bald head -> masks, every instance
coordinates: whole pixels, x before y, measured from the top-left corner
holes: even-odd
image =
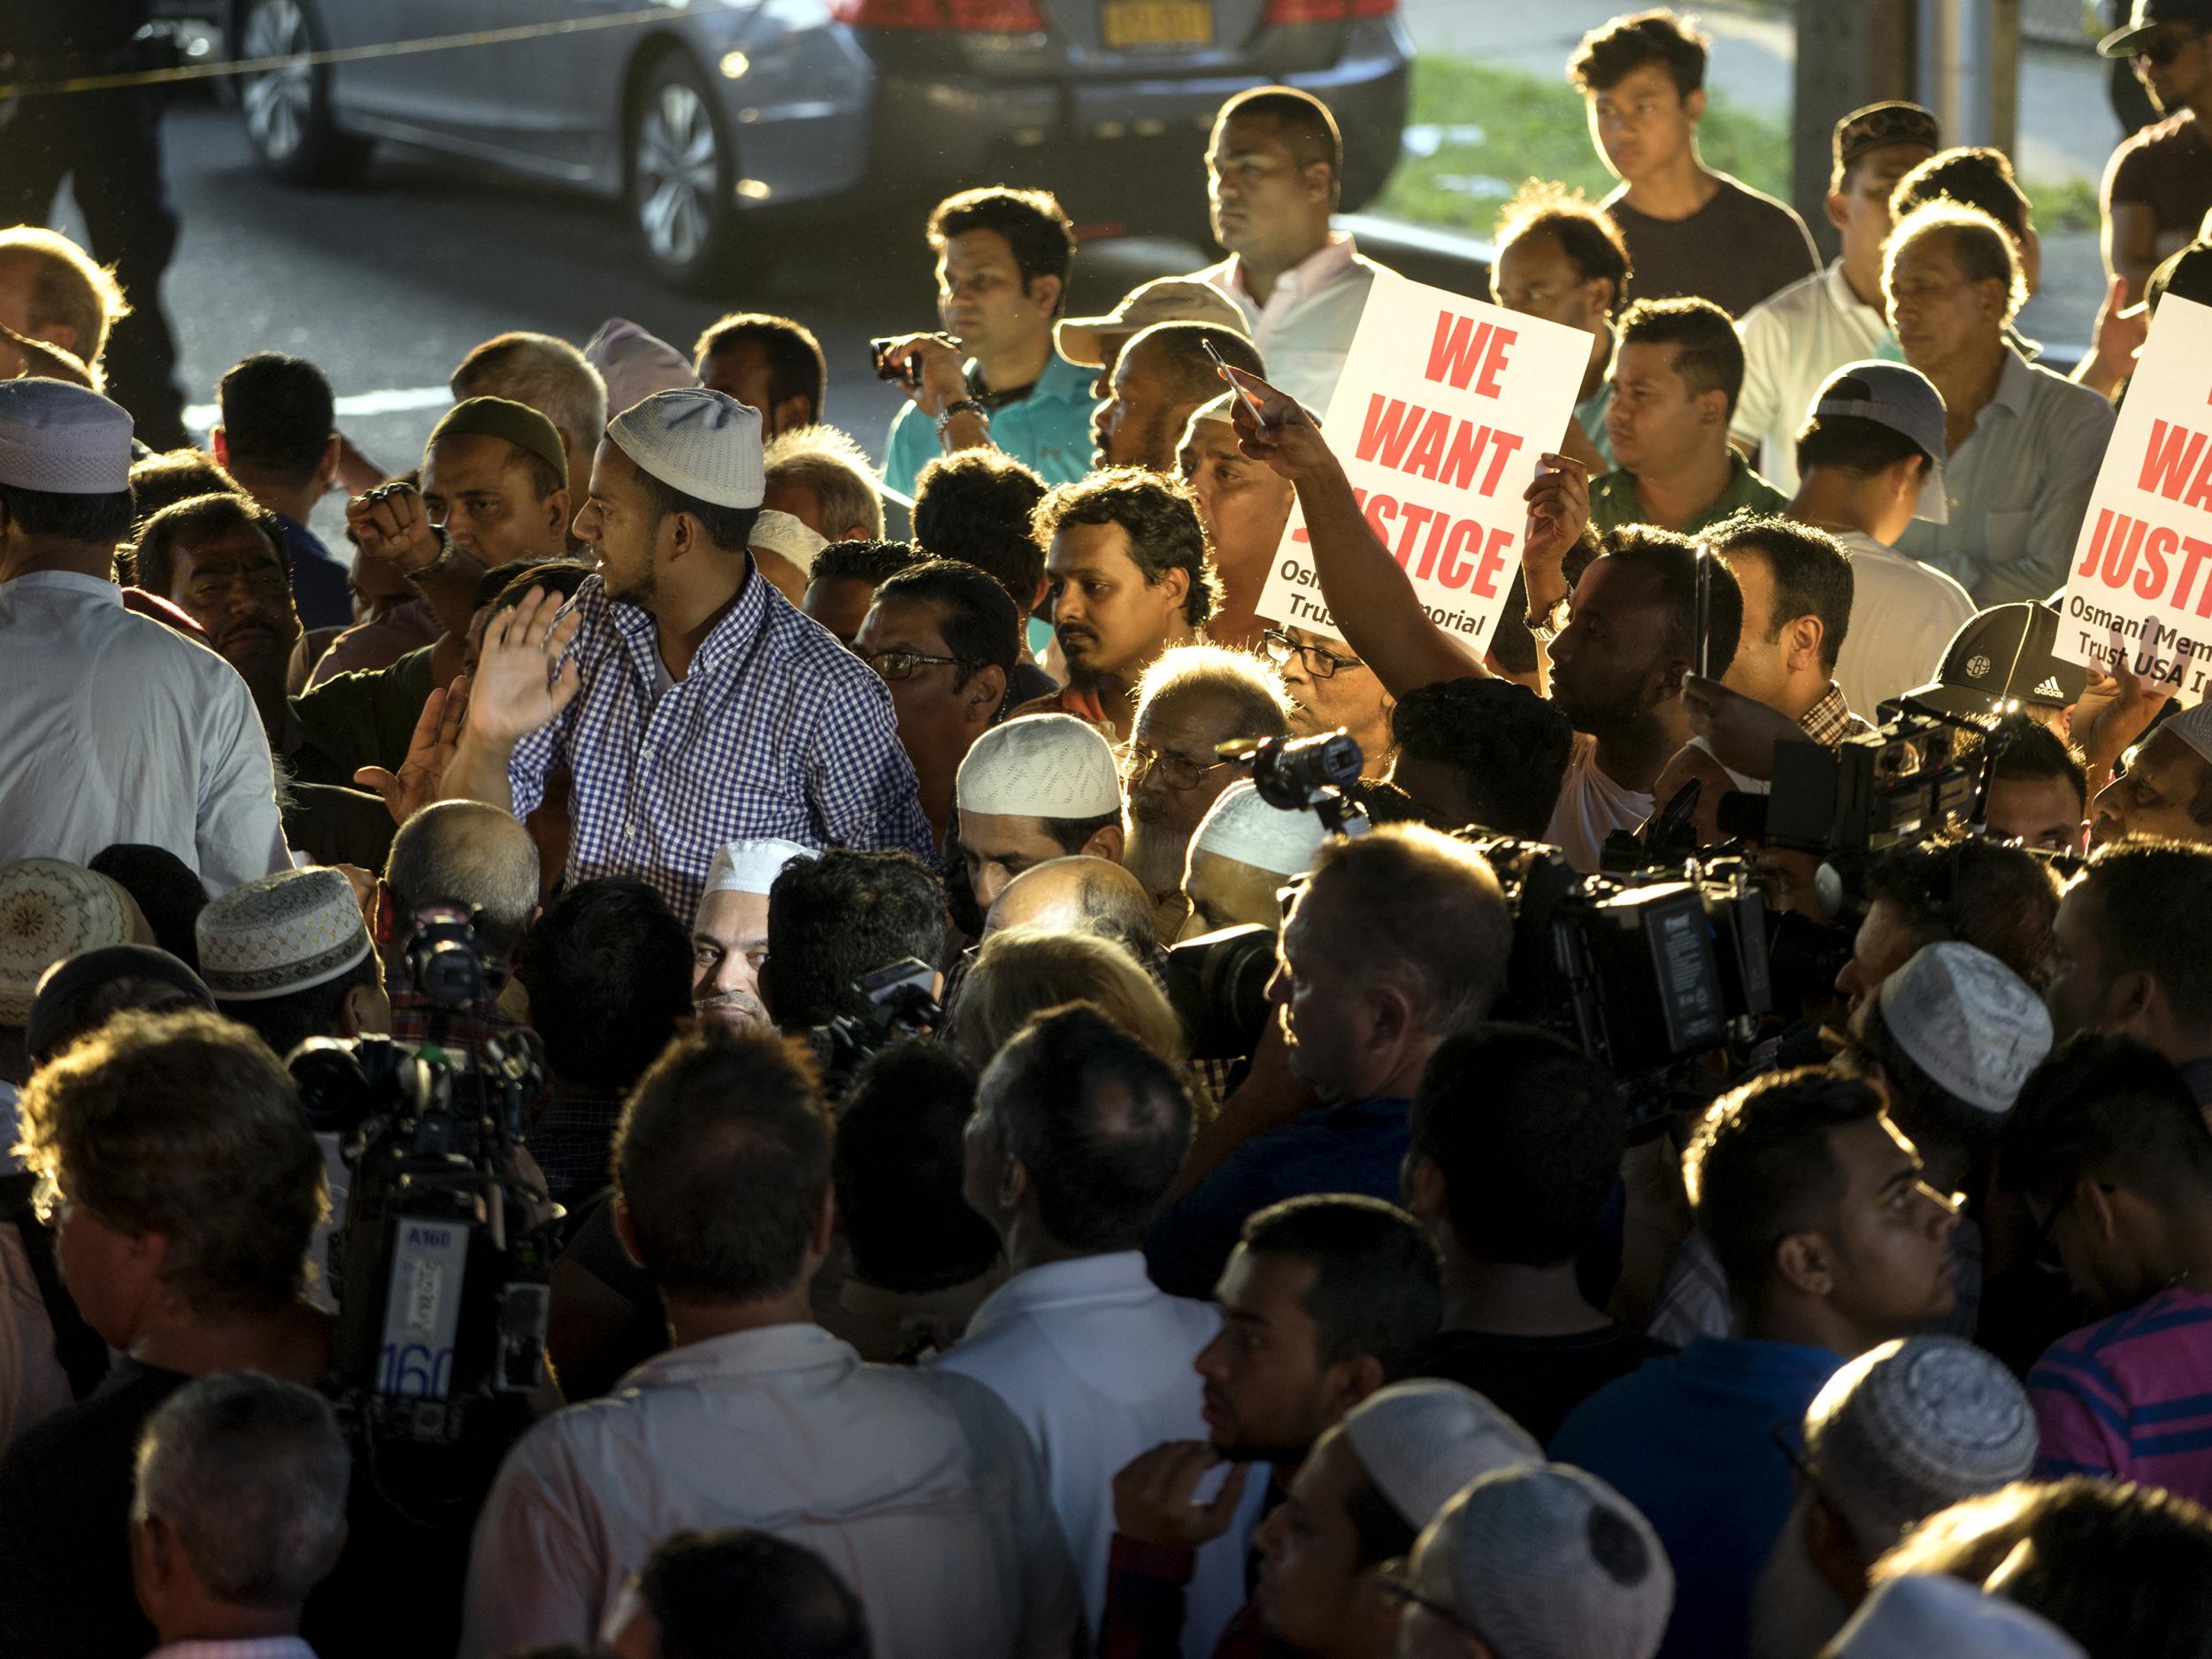
[[[986,919],[985,937],[1010,927],[1032,925],[1095,934],[1122,946],[1141,962],[1148,959],[1155,943],[1152,902],[1140,879],[1120,864],[1095,856],[1071,856],[1042,862],[1012,879],[992,905]]]
[[[539,865],[536,849],[526,829],[510,814],[475,801],[435,802],[415,813],[395,836],[384,873],[385,902],[390,911],[389,949],[401,950],[413,933],[415,912],[429,904],[454,904],[476,913],[479,943],[488,957],[504,962],[515,950],[539,899]]]

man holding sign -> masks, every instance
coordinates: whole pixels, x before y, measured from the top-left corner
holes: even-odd
[[[1406,283],[1386,308],[1371,308],[1330,416],[1351,455],[1340,463],[1298,403],[1251,376],[1232,376],[1256,401],[1234,412],[1243,449],[1294,483],[1299,503],[1262,610],[1344,639],[1395,697],[1433,682],[1487,674],[1479,655],[1511,587],[1506,557],[1517,556],[1532,602],[1531,624],[1552,640],[1555,703],[1578,730],[1549,834],[1579,869],[1595,870],[1599,849],[1613,828],[1633,828],[1650,814],[1652,781],[1690,734],[1679,693],[1694,659],[1694,551],[1685,540],[1653,531],[1623,532],[1580,579],[1568,625],[1563,559],[1589,521],[1587,468],[1558,454],[1532,454],[1520,434],[1563,432],[1587,341],[1575,332]],[[1500,427],[1516,465],[1469,466],[1445,488],[1410,501],[1425,449],[1445,465]],[[1716,569],[1711,635],[1716,672],[1732,657],[1741,604],[1732,578]],[[1493,424],[1434,426],[1426,410],[1417,423],[1405,411],[1420,383],[1440,405],[1490,407]],[[1389,442],[1409,424],[1440,435]],[[1373,380],[1403,385],[1397,408]],[[1421,327],[1429,330],[1426,351],[1410,343]],[[1455,514],[1482,512],[1491,527]]]

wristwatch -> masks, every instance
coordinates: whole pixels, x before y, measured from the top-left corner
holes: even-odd
[[[989,410],[984,403],[973,396],[965,396],[949,403],[934,419],[936,434],[942,440],[951,421],[962,413],[973,414],[988,427],[990,418]]]
[[[1556,637],[1567,628],[1571,614],[1571,595],[1563,595],[1541,614],[1532,609],[1525,617],[1525,625],[1532,634],[1547,639]]]

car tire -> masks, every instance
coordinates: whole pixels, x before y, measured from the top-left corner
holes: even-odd
[[[672,288],[704,294],[734,265],[743,225],[733,201],[738,173],[736,147],[703,71],[687,53],[672,50],[644,65],[625,120],[626,200],[641,254],[655,273]],[[746,265],[756,275],[764,263],[756,238]]]
[[[311,185],[340,184],[358,179],[373,154],[372,141],[340,130],[331,111],[328,67],[291,66],[239,78],[238,100],[250,142],[263,170],[287,182]],[[240,0],[233,35],[238,58],[250,59],[306,53],[319,45],[303,0]]]

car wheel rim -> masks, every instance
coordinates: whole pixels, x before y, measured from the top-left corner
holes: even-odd
[[[300,148],[313,99],[312,69],[303,64],[296,64],[246,78],[240,95],[250,138],[264,157],[280,162]],[[249,59],[300,55],[311,48],[304,18],[296,0],[267,0],[251,12],[242,35],[242,55]]]
[[[702,97],[694,88],[679,81],[660,86],[650,96],[638,124],[634,158],[638,220],[649,249],[657,258],[679,266],[695,261],[707,241],[716,204],[718,154],[711,119]]]

